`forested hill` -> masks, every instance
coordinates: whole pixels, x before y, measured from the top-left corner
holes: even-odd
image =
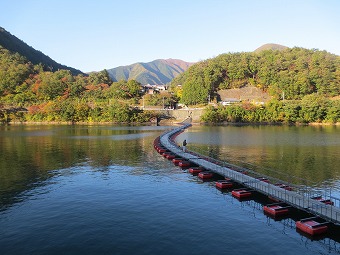
[[[107,70],[111,79],[114,81],[127,80],[133,79],[143,84],[164,84],[168,83],[175,77],[181,73],[187,70],[192,64],[181,60],[173,59],[159,59],[151,62],[145,63],[136,63],[131,65],[118,67]]]
[[[194,104],[206,103],[208,97],[212,99],[216,96],[216,92],[221,89],[238,88],[245,86],[254,86],[268,92],[273,98],[281,99],[292,100],[299,100],[307,95],[315,93],[322,96],[331,97],[340,95],[340,57],[325,51],[295,47],[277,50],[263,50],[256,52],[229,53],[220,55],[214,58],[199,62],[190,67],[187,71],[181,74],[172,81],[171,86],[174,90],[179,92],[182,97],[183,103],[191,105]]]
[[[71,71],[73,75],[83,74],[81,71],[74,68],[59,64],[41,52],[28,45],[24,42],[4,29],[4,28],[0,27],[0,46],[14,53],[17,53],[25,57],[29,61],[36,65],[40,63],[43,65],[45,70],[53,71],[62,70],[62,69]]]
[[[256,49],[254,52],[259,53],[262,51],[267,50],[284,50],[288,48],[289,47],[277,44],[271,43],[267,43],[269,44],[265,44]]]

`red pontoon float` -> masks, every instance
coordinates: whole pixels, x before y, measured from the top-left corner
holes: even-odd
[[[267,183],[271,182],[266,178],[264,177],[260,177],[256,179],[258,179],[259,180]]]
[[[203,171],[199,173],[198,176],[199,178],[204,179],[209,179],[213,177],[213,173],[208,171]]]
[[[293,190],[293,188],[285,184],[281,183],[276,183],[275,186],[279,187],[286,190],[291,191]]]
[[[177,156],[174,154],[169,154],[165,157],[169,160],[171,160],[175,158]]]
[[[217,182],[216,180],[215,186],[220,189],[223,189],[230,188],[234,185],[233,184],[231,181],[225,180],[218,180]]]
[[[170,155],[175,155],[175,154],[169,151],[162,153],[162,155],[164,158],[168,158],[166,157]]]
[[[158,137],[154,140],[153,144],[155,149],[157,150],[159,146],[160,147],[161,146],[160,141],[160,137]]]
[[[320,196],[316,196],[318,197],[312,197],[312,199],[316,200],[329,205],[334,205],[334,202],[329,199],[325,199]]]
[[[237,198],[241,199],[244,198],[248,198],[252,196],[252,192],[250,190],[244,189],[236,189],[232,191],[232,195]]]
[[[291,208],[291,206],[288,206],[282,203],[276,203],[274,204],[270,204],[263,207],[264,212],[269,215],[272,216],[283,216],[289,214],[289,208]]]
[[[190,173],[194,175],[197,174],[198,174],[203,171],[204,171],[204,168],[200,167],[190,167],[189,170]]]
[[[168,152],[168,150],[164,148],[158,148],[157,152],[158,150],[158,154],[159,152],[161,154],[165,152]]]
[[[182,158],[177,157],[179,158],[174,157],[176,158],[172,159],[172,163],[173,161],[174,165],[178,165],[179,163],[180,162],[185,160]]]
[[[184,168],[190,167],[192,165],[190,161],[188,161],[182,160],[184,161],[180,161],[178,164],[179,167]]]
[[[296,228],[303,232],[313,236],[314,235],[318,235],[326,233],[328,229],[328,222],[320,222],[320,219],[317,217],[310,217],[312,218],[301,219],[301,220],[296,222]]]

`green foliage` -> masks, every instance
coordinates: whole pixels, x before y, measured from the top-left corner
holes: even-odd
[[[209,92],[211,89],[211,85],[208,83],[206,83],[204,68],[205,67],[207,63],[206,62],[202,62],[197,65],[198,68],[189,68],[188,70],[187,77],[182,85],[183,91],[181,100],[184,104],[191,105],[206,103],[208,102],[208,98]]]
[[[92,84],[111,84],[112,82],[111,78],[110,78],[108,73],[106,69],[103,70],[99,72],[94,72],[89,75],[89,82]]]
[[[171,88],[174,92],[178,84],[182,84],[183,92],[182,102],[189,105],[199,104],[206,102],[209,95],[212,99],[215,92],[221,89],[238,88],[250,84],[258,87],[270,93],[274,98],[281,99],[283,94],[286,100],[300,100],[305,96],[313,93],[317,93],[328,97],[335,96],[340,94],[340,57],[329,53],[325,51],[311,50],[300,48],[288,48],[280,51],[266,50],[257,53],[231,53],[219,55],[219,56],[196,64],[192,66],[185,72],[174,79],[171,84]]]
[[[300,115],[305,122],[321,122],[326,119],[327,112],[330,104],[330,101],[324,97],[316,94],[312,94],[304,97],[301,101],[301,113]]]
[[[70,83],[68,83],[68,88],[67,90],[68,96],[73,97],[79,97],[85,90],[86,84],[86,80],[83,75],[79,75],[75,77],[74,76],[74,81]]]
[[[201,119],[207,122],[259,122],[282,123],[339,122],[340,116],[340,100],[330,100],[331,96],[340,95],[340,57],[322,51],[294,48],[281,51],[263,51],[258,54],[252,53],[244,53],[224,54],[212,59],[200,62],[194,65],[181,75],[175,78],[171,86],[175,94],[165,93],[144,96],[145,105],[152,105],[170,107],[179,100],[188,105],[207,104],[209,99],[213,99],[216,91],[223,88],[237,88],[249,83],[271,93],[276,98],[264,106],[256,106],[246,103],[224,107],[220,106],[216,108],[208,107]],[[141,98],[141,86],[135,80],[112,82],[106,70],[87,76],[83,75],[73,76],[71,72],[66,70],[59,70],[55,72],[45,71],[43,65],[32,65],[23,57],[0,47],[0,122],[19,121],[114,122],[147,122],[155,115],[133,107]],[[280,101],[284,93],[285,100]]]
[[[141,95],[141,87],[139,83],[133,80],[115,83],[111,86],[111,81],[106,70],[86,76],[83,75],[73,76],[71,72],[67,70],[59,70],[55,72],[45,72],[42,65],[32,66],[26,59],[17,54],[13,54],[4,49],[0,48],[0,87],[1,91],[0,104],[0,121],[4,123],[11,121],[34,121],[77,122],[100,122],[104,121],[111,122],[122,122],[149,121],[153,116],[130,106],[128,101],[138,101]],[[29,112],[19,110],[7,111],[13,105],[16,107],[25,107]],[[117,99],[124,99],[127,103],[118,103]]]
[[[325,116],[325,121],[331,123],[336,123],[340,121],[340,100],[333,100],[335,101],[331,101],[328,108],[327,109],[326,118]]]
[[[139,98],[141,95],[141,84],[138,82],[134,80],[129,80],[127,83],[128,91],[128,95],[132,98]]]
[[[56,98],[65,94],[68,87],[68,84],[72,83],[74,80],[73,76],[71,75],[70,71],[65,70],[61,70],[53,73],[51,72],[45,72],[41,73],[39,77],[40,77],[39,85],[37,90],[37,94],[43,98],[45,100],[50,100],[56,99]]]
[[[11,94],[15,93],[16,87],[21,86],[33,71],[33,66],[23,57],[18,54],[12,54],[7,50],[0,46],[0,97],[7,94]]]
[[[28,114],[24,115],[27,121],[38,121],[71,122],[111,122],[120,123],[143,122],[148,122],[155,116],[149,112],[145,112],[136,108],[131,107],[126,104],[121,104],[117,102],[112,103],[104,107],[97,104],[93,105],[85,101],[68,99],[66,100],[61,100],[51,101],[38,105],[33,105],[28,108]],[[5,120],[6,115],[0,115],[0,122],[1,118]]]
[[[158,106],[166,108],[173,108],[175,104],[178,100],[177,97],[169,93],[157,93],[155,94],[148,94],[144,96],[144,106]]]
[[[235,122],[252,123],[256,122],[279,123],[309,123],[313,122],[326,123],[335,123],[340,121],[340,100],[330,100],[322,96],[313,94],[305,96],[301,101],[284,101],[273,100],[264,106],[256,106],[248,104],[233,105],[225,107],[221,106],[216,108],[212,107],[208,107],[202,116],[202,120],[209,123],[230,122]]]
[[[137,82],[134,80],[124,81],[126,80],[119,80],[121,81],[112,83],[111,87],[107,90],[106,95],[107,98],[121,99],[125,99],[140,98],[141,94],[141,84]]]

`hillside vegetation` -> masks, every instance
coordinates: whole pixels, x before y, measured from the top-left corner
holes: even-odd
[[[205,122],[245,122],[298,123],[323,122],[334,123],[340,121],[340,57],[324,51],[297,48],[263,49],[250,53],[230,53],[196,63],[171,81],[171,93],[165,93],[142,95],[141,83],[131,78],[144,76],[139,74],[144,70],[155,73],[161,71],[169,81],[172,74],[184,70],[187,65],[176,60],[157,60],[163,63],[141,63],[127,71],[121,70],[122,79],[112,80],[107,70],[86,75],[82,74],[75,75],[70,69],[60,69],[50,68],[43,63],[35,64],[29,59],[21,54],[0,45],[0,122],[7,123],[11,121],[83,122],[149,122],[156,114],[142,110],[137,106],[173,107],[177,101],[189,105],[207,105],[209,100],[216,103],[217,97],[222,95],[221,91],[240,88],[244,91],[257,91],[258,98],[267,99],[265,104],[254,105],[249,98],[243,96],[244,101],[227,107],[221,106],[208,107],[201,119]],[[147,81],[145,83],[160,83],[160,80]],[[171,68],[164,62],[173,62]],[[259,90],[270,97],[262,96]]]
[[[34,65],[25,58],[17,53],[13,53],[0,46],[0,122],[6,123],[12,121],[30,121],[69,122],[147,122],[154,117],[153,114],[134,108],[133,105],[136,105],[141,97],[141,84],[133,80],[126,81],[112,82],[106,70],[96,73],[92,73],[88,76],[81,75],[73,76],[70,70],[59,70],[55,72],[48,71],[44,71],[42,65]]]
[[[32,63],[36,65],[41,64],[44,70],[52,71],[56,71],[60,69],[66,70],[70,70],[73,75],[84,74],[79,70],[60,64],[50,58],[41,52],[36,50],[32,47],[28,45],[24,42],[8,32],[4,28],[0,27],[0,46],[14,53],[17,53],[22,56]]]
[[[215,101],[220,90],[253,86],[260,89],[271,96],[273,100],[265,105],[258,106],[252,105],[247,100],[239,105],[228,107],[209,108],[203,120],[211,122],[235,121],[240,122],[306,122],[337,122],[340,118],[340,102],[334,99],[340,95],[340,57],[325,51],[311,50],[295,47],[276,50],[261,49],[256,52],[244,53],[228,53],[195,64],[172,81],[171,88],[184,104],[191,105],[207,104],[209,99]]]
[[[173,78],[187,70],[192,64],[181,60],[173,59],[160,59],[147,63],[136,63],[131,65],[118,67],[107,70],[110,77],[113,81],[128,80],[133,79],[144,85],[149,84],[153,85],[156,84],[166,84],[170,82]]]
[[[216,91],[223,89],[238,88],[243,86],[250,85],[257,87],[267,92],[275,98],[282,99],[283,95],[286,100],[298,100],[309,94],[315,93],[329,97],[340,95],[340,57],[329,53],[325,51],[311,50],[300,48],[287,49],[283,50],[265,50],[258,53],[235,53],[223,54],[217,57],[200,62],[190,67],[188,70],[177,77],[171,83],[173,90],[176,90],[177,85],[181,85],[181,97],[183,103],[191,105],[205,103],[208,97],[213,98],[216,96]]]

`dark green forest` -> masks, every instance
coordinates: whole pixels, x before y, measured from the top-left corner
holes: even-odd
[[[216,100],[217,92],[223,89],[240,88],[246,86],[254,86],[261,89],[270,95],[273,99],[270,103],[256,107],[245,101],[240,105],[230,107],[209,108],[203,117],[203,121],[218,122],[225,121],[248,122],[302,122],[306,123],[313,122],[339,122],[340,110],[339,104],[340,86],[340,57],[325,51],[311,50],[295,47],[282,50],[265,50],[257,53],[253,52],[223,54],[211,59],[200,62],[192,66],[185,72],[175,78],[171,84],[172,89],[181,99],[183,103],[189,105],[206,104],[209,99]]]

